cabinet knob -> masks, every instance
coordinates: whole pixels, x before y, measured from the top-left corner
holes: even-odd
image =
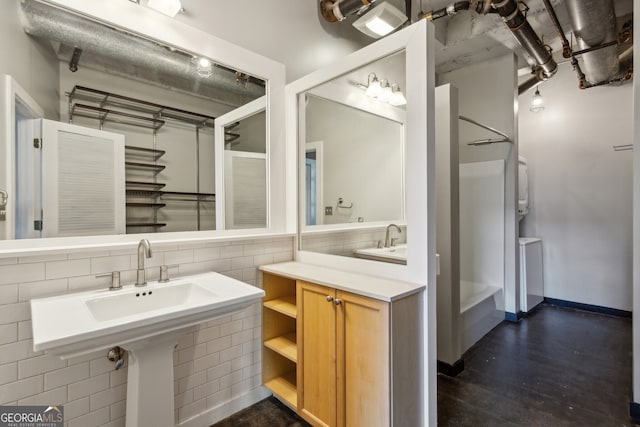
[[[342,302],[342,300],[340,299],[335,299],[334,302],[335,305],[340,305]]]
[[[333,301],[333,297],[329,295],[327,296],[326,297],[326,301],[329,302]]]

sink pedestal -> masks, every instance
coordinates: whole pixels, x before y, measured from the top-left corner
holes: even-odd
[[[123,346],[128,352],[128,367],[126,417],[126,427],[175,427],[174,402],[174,376],[173,353],[179,337],[185,333],[187,329],[182,329],[161,336],[135,342],[135,343]]]

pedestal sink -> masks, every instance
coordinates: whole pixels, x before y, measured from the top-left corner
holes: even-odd
[[[217,273],[206,273],[172,280],[167,283],[150,282],[146,287],[126,286],[117,291],[99,290],[31,300],[34,352],[45,351],[64,359],[118,346],[129,351],[126,427],[168,427],[174,425],[173,352],[180,336],[193,326],[243,309],[260,300],[264,295],[263,290]]]

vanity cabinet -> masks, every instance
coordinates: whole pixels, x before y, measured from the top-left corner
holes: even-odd
[[[422,378],[422,287],[358,274],[292,262],[261,267],[265,297],[263,305],[263,382],[276,396],[314,426],[344,427],[349,426],[413,426],[421,424]],[[375,287],[389,283],[390,288],[378,294]],[[368,284],[375,290],[367,289]]]

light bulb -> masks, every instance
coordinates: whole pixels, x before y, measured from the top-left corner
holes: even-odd
[[[389,99],[389,104],[393,106],[399,106],[406,105],[406,99],[401,90],[400,89],[398,84],[393,84],[392,87],[393,93],[390,100]]]
[[[544,101],[541,94],[540,93],[538,87],[532,98],[530,106],[530,111],[536,113],[544,110]]]
[[[393,94],[392,91],[391,87],[389,85],[387,80],[383,80],[382,84],[381,85],[381,90],[379,96],[378,94],[378,99],[383,102],[389,102],[391,99]]]
[[[366,95],[370,97],[378,97],[380,94],[382,89],[379,81],[374,73],[369,74],[369,83],[366,91]]]

